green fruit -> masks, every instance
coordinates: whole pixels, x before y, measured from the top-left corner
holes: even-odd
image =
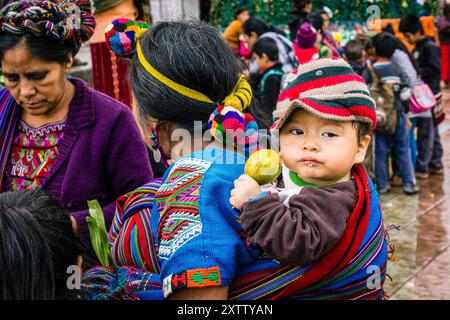
[[[246,162],[245,169],[245,173],[251,177],[261,185],[267,184],[272,182],[280,175],[282,168],[282,162],[280,157],[278,153],[270,149],[263,149],[255,152],[250,156]]]

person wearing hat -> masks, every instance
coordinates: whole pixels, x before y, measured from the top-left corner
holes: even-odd
[[[365,203],[365,214],[378,223],[382,221],[380,210],[377,205],[378,196],[362,164],[371,139],[370,134],[376,126],[375,103],[364,80],[354,72],[344,60],[322,59],[300,66],[296,75],[291,75],[286,89],[281,93],[274,116],[278,118],[270,131],[280,139],[280,153],[283,163],[283,174],[284,188],[265,193],[252,178],[246,175],[240,176],[235,182],[235,187],[231,193],[230,203],[236,208],[241,210],[240,220],[252,243],[258,245],[270,256],[285,264],[307,265],[320,260],[341,245],[341,240],[349,236],[350,222],[359,209],[358,201]]]
[[[317,31],[311,23],[305,21],[301,26],[298,32],[295,40],[293,44],[294,51],[297,58],[300,64],[304,64],[309,62],[313,60],[317,60],[319,57],[319,50],[316,46],[317,38]]]

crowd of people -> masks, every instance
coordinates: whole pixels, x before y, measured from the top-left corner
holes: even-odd
[[[190,20],[161,22],[153,25],[127,18],[115,19],[105,30],[105,44],[127,67],[129,73],[121,75],[132,91],[130,106],[92,88],[87,82],[69,75],[78,51],[93,35],[97,24],[89,0],[22,0],[5,5],[0,11],[0,60],[4,83],[0,97],[0,299],[383,299],[389,246],[379,204],[379,194],[388,193],[392,186],[401,186],[406,196],[420,192],[415,180],[443,174],[443,151],[438,128],[445,116],[441,103],[441,73],[449,64],[441,58],[448,54],[449,6],[439,22],[443,50],[424,33],[419,17],[409,14],[401,18],[398,30],[414,48],[411,53],[389,27],[374,36],[354,39],[342,46],[329,31],[331,12],[324,10],[314,11],[311,1],[294,1],[292,14],[286,25],[289,32],[252,16],[246,8],[237,9],[233,23],[223,32],[203,22]],[[263,183],[247,172],[248,158],[263,151],[259,142],[268,137],[281,156],[280,162],[271,162],[282,173]],[[74,266],[83,272],[79,287],[69,287],[67,269]],[[98,200],[104,218],[93,227],[91,200]],[[73,23],[73,4],[78,5],[80,27]],[[106,248],[107,259],[99,259],[101,248]],[[106,228],[107,236],[99,236],[98,228]]]
[[[289,25],[289,37],[284,30],[267,24],[256,17],[250,17],[248,11],[242,25],[242,42],[239,44],[245,48],[237,51],[240,58],[247,61],[253,90],[260,110],[272,114],[276,107],[284,76],[298,66],[323,58],[343,58],[349,63],[357,74],[363,77],[372,91],[378,91],[378,86],[371,77],[376,77],[378,82],[390,85],[379,99],[387,99],[384,95],[392,96],[395,107],[395,115],[387,117],[387,123],[391,128],[387,130],[381,128],[381,123],[385,117],[379,111],[379,125],[375,132],[373,146],[368,153],[365,163],[381,194],[389,193],[391,186],[402,186],[405,194],[410,195],[420,191],[415,179],[426,179],[431,175],[443,175],[443,150],[437,126],[444,120],[441,89],[441,79],[445,85],[448,81],[448,70],[449,52],[446,44],[450,27],[449,4],[444,8],[444,12],[438,23],[441,49],[432,37],[426,36],[419,17],[413,14],[402,17],[397,32],[403,35],[406,40],[413,48],[412,53],[399,38],[390,24],[383,28],[382,32],[374,35],[364,34],[341,45],[334,39],[329,30],[330,15],[326,10],[312,11],[311,1],[295,1],[295,4]],[[434,101],[427,105],[417,106],[417,97]],[[253,55],[242,55],[246,47],[250,50]],[[264,128],[265,122],[261,118],[259,125]],[[238,11],[242,16],[244,8]]]

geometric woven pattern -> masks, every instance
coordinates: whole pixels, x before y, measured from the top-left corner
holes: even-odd
[[[160,214],[160,218],[158,230],[158,238],[160,239],[159,254],[159,258],[163,260],[169,259],[178,249],[201,233],[202,229],[201,219],[199,213],[199,191],[205,174],[212,162],[189,158],[178,160],[167,177],[164,184],[161,185],[155,197],[155,202],[158,208]]]
[[[163,289],[165,297],[169,296],[171,294],[176,290],[184,288],[196,288],[209,287],[220,286],[221,282],[220,277],[220,272],[218,267],[213,267],[207,269],[203,268],[195,269],[172,274],[167,277],[163,280]]]

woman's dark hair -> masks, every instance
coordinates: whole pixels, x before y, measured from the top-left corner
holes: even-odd
[[[421,34],[423,34],[423,28],[420,19],[417,15],[413,14],[407,14],[401,18],[399,26],[399,31],[402,33],[408,33],[415,34],[420,31]]]
[[[238,59],[234,56],[218,30],[202,22],[194,21],[171,21],[158,24],[147,31],[140,40],[143,55],[156,70],[165,76],[182,85],[207,95],[209,99],[218,103],[207,103],[191,99],[171,89],[149,74],[139,61],[137,56],[133,56],[130,75],[133,92],[137,102],[141,122],[145,126],[148,116],[164,121],[169,121],[189,130],[194,130],[194,121],[202,121],[203,129],[206,130],[207,122],[211,113],[217,108],[217,104],[223,101],[234,89],[242,73],[242,68]]]
[[[257,40],[253,46],[252,51],[252,53],[256,54],[258,57],[262,57],[263,54],[266,54],[270,61],[277,62],[278,60],[279,54],[279,50],[276,41],[271,38],[265,37]]]
[[[323,33],[323,29],[324,21],[322,17],[320,12],[315,12],[308,14],[308,15],[305,20],[305,22],[307,22],[311,23],[316,30],[321,31],[321,33]]]
[[[51,264],[51,274],[54,286],[54,298],[59,299],[72,299],[79,293],[75,290],[69,290],[66,283],[68,277],[67,268],[72,265],[76,265],[78,257],[82,254],[82,246],[81,242],[74,232],[72,226],[71,218],[63,207],[54,199],[40,190],[33,191],[19,191],[0,193],[0,205],[5,208],[9,208],[18,212],[28,212],[39,226],[33,226],[38,229],[44,240],[40,242],[42,248],[38,250],[38,247],[35,252],[45,251],[48,258]],[[44,246],[45,242],[48,245]]]
[[[444,7],[443,11],[443,15],[446,17],[449,17],[450,13],[450,4],[446,4]]]
[[[53,299],[54,295],[53,270],[51,253],[43,232],[42,228],[33,216],[28,210],[21,208],[15,208],[0,202],[0,300],[42,300]]]
[[[244,12],[249,11],[247,8],[243,7],[239,8],[235,11],[234,19],[237,19],[240,14]]]
[[[6,33],[0,33],[0,62],[7,51],[23,43],[30,52],[44,61],[55,62],[62,64],[66,63],[73,54],[73,47],[57,43],[29,34],[23,36],[19,36]]]
[[[255,32],[258,37],[267,32],[275,32],[284,36],[285,36],[285,33],[281,29],[274,26],[270,24],[267,24],[262,20],[258,18],[254,17],[250,17],[243,25],[243,31],[245,35],[251,36],[252,32]]]
[[[6,52],[23,43],[29,51],[34,55],[46,61],[56,62],[62,64],[68,61],[69,57],[77,54],[81,46],[82,42],[86,41],[92,36],[95,26],[95,20],[93,16],[90,12],[90,2],[87,0],[77,0],[72,3],[78,7],[79,12],[70,6],[72,2],[65,2],[60,4],[56,4],[51,1],[26,1],[22,0],[13,3],[6,6],[0,10],[0,61],[2,60]],[[69,16],[73,12],[78,12],[79,20],[73,22]],[[40,10],[35,10],[37,6]]]
[[[311,3],[311,1],[309,0],[293,0],[292,2],[293,12],[300,12],[304,10],[307,5]]]

